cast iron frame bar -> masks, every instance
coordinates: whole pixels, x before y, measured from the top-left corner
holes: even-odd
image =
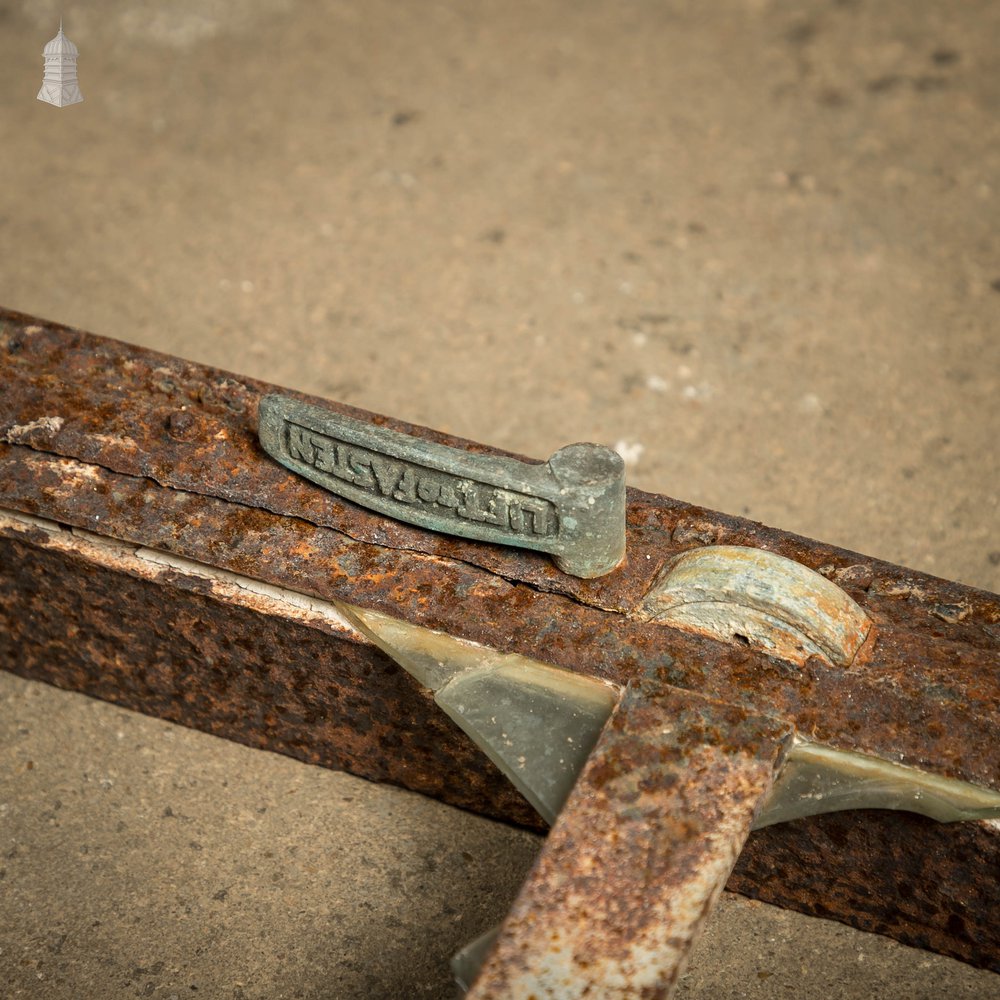
[[[664,497],[628,491],[628,560],[619,569],[594,581],[566,577],[536,553],[449,538],[379,518],[292,475],[265,456],[257,444],[256,405],[271,386],[19,314],[0,311],[0,506],[327,600],[342,601],[625,685],[658,670],[660,683],[788,721],[809,738],[990,787],[1000,785],[1000,601],[996,596]],[[372,645],[303,616],[221,600],[218,588],[166,566],[147,580],[70,545],[53,548],[40,529],[9,525],[0,531],[0,663],[8,669],[298,758],[397,783],[481,813],[540,828],[539,818],[415,684]],[[994,921],[1000,866],[1000,827],[989,821],[943,826],[909,814],[873,812],[822,815],[752,833],[729,882],[729,888],[1000,970],[1000,931]],[[837,668],[814,657],[795,670],[778,658],[642,620],[640,604],[665,564],[682,551],[713,544],[748,545],[780,553],[832,579],[863,607],[876,626],[851,665]],[[331,403],[325,405],[380,424],[482,454],[491,449]],[[232,642],[234,618],[269,642],[261,656]]]

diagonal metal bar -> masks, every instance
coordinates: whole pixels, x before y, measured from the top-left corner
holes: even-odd
[[[749,833],[756,810],[769,792],[792,729],[787,723],[743,711],[694,694],[665,690],[652,679],[628,688],[549,836],[541,854],[501,930],[500,937],[469,993],[470,1000],[511,1000],[528,997],[568,1000],[579,996],[667,998],[683,969],[690,948],[726,881]]]

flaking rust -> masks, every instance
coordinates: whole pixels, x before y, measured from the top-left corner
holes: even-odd
[[[290,473],[259,446],[258,409],[275,387],[18,314],[0,311],[0,507],[332,603],[343,603],[619,686],[654,685],[657,697],[627,710],[636,719],[679,698],[720,707],[727,724],[705,724],[689,744],[742,810],[732,828],[711,813],[711,783],[691,788],[698,820],[734,858],[762,784],[775,769],[783,736],[754,741],[735,719],[768,719],[814,742],[989,789],[1000,785],[1000,600],[996,596],[669,498],[628,490],[624,508],[628,558],[591,580],[565,574],[541,551],[441,534],[361,507]],[[236,602],[200,575],[162,564],[149,578],[74,544],[60,548],[40,528],[0,527],[0,662],[5,668],[259,746],[408,787],[495,817],[537,826],[538,817],[420,687],[368,641],[274,607]],[[1000,828],[982,821],[944,825],[905,813],[862,811],[804,818],[749,834],[729,882],[730,888],[1000,970],[1000,928],[997,921]],[[684,556],[716,546],[768,550],[836,583],[863,617],[844,604],[846,645],[831,647],[827,635],[811,636],[819,651],[796,659],[737,629],[710,631],[704,620],[670,621],[669,602],[651,598]],[[600,820],[627,852],[641,848],[642,833],[629,823],[630,808],[666,809],[671,746],[640,725],[621,746],[599,744],[592,762],[622,752]],[[294,395],[306,404],[473,456],[522,458],[334,403]],[[552,845],[590,842],[595,818],[567,806]],[[543,908],[559,899],[559,864],[531,896]],[[643,913],[618,909],[624,936],[607,938],[616,955]],[[615,884],[587,883],[595,909],[615,904]],[[783,619],[793,643],[802,622]],[[747,738],[725,738],[731,724]]]
[[[670,691],[651,677],[629,687],[596,748],[501,931],[500,937],[469,993],[470,1000],[513,1000],[524,997],[551,1000],[596,996],[612,1000],[667,997],[675,987],[690,948],[723,887],[749,833],[754,814],[769,791],[791,735],[790,725],[767,717],[753,715],[688,692]]]

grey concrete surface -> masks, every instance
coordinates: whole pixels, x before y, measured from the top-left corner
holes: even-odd
[[[446,963],[456,949],[501,919],[541,842],[538,837],[446,807],[428,799],[221,740],[0,672],[0,997],[57,1000],[121,997],[208,997],[230,1000],[455,997]],[[692,1000],[787,997],[982,998],[996,995],[999,976],[877,937],[726,894],[699,945],[677,996]]]
[[[0,731],[0,886],[0,997],[217,997],[235,1000],[311,997],[450,997],[446,956],[501,918],[537,848],[537,836],[483,820],[416,795],[240,746],[3,673]]]
[[[1000,4],[852,0],[441,2],[225,0],[0,2],[0,303],[543,458],[572,439],[616,445],[629,457],[629,482],[993,590],[1000,590]],[[0,997],[447,997],[446,954],[502,912],[537,845],[535,839],[407,795],[254,752],[0,675]],[[999,978],[843,928],[727,898],[694,960],[681,994],[706,997],[985,997],[1000,995]],[[44,46],[62,15],[79,52],[82,104],[60,110],[36,101]]]

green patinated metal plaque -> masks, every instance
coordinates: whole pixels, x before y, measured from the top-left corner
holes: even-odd
[[[565,573],[584,578],[599,577],[618,566],[625,554],[625,487],[623,458],[607,447],[586,443],[569,445],[557,451],[544,463],[532,464],[509,458],[474,454],[395,431],[279,395],[268,395],[260,403],[259,436],[263,448],[286,467],[346,499],[399,520],[451,535],[552,553],[557,566]]]

